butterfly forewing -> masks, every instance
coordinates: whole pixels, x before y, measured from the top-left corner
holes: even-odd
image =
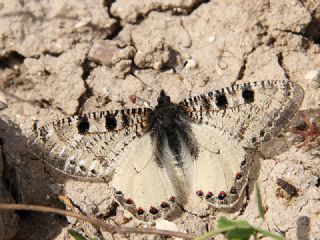
[[[46,125],[37,129],[36,136],[31,145],[35,151],[41,155],[48,164],[65,173],[76,177],[93,178],[105,178],[113,173],[117,157],[132,140],[144,134],[144,130],[150,109],[139,109],[133,109],[118,111],[107,111],[92,113],[74,117],[68,117]]]
[[[302,88],[298,85],[290,81],[283,80],[279,81],[264,81],[239,84],[210,92],[205,94],[186,99],[180,104],[186,107],[192,120],[199,124],[209,125],[220,130],[226,134],[231,136],[245,147],[254,147],[262,141],[274,136],[286,125],[293,115],[298,109],[302,102],[304,93]]]

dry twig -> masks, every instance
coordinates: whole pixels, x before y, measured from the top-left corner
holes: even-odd
[[[87,221],[96,226],[100,227],[104,230],[112,234],[128,234],[132,233],[149,234],[164,235],[162,236],[177,237],[187,239],[192,239],[196,237],[194,234],[190,234],[179,232],[172,231],[162,230],[151,228],[142,228],[120,227],[105,223],[95,218],[86,216],[78,213],[50,207],[36,205],[20,204],[14,204],[0,203],[0,210],[24,210],[42,212],[46,212],[58,214],[60,215],[73,217],[79,220]]]

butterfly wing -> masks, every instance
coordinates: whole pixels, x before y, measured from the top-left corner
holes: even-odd
[[[102,178],[108,179],[113,174],[117,161],[117,157],[133,139],[138,138],[143,135],[150,109],[146,108],[137,108],[118,111],[107,111],[85,114],[81,116],[69,117],[57,121],[39,128],[36,132],[36,136],[31,142],[31,146],[34,152],[38,153],[43,158],[45,162],[63,173],[78,177],[95,179]]]
[[[121,164],[117,168],[112,183],[114,190],[115,199],[128,211],[134,216],[139,219],[147,221],[160,217],[166,217],[173,213],[178,207],[176,200],[177,194],[172,178],[167,170],[169,168],[160,167],[155,159],[154,149],[156,148],[155,143],[151,138],[150,134],[146,134],[138,140],[130,143],[127,147],[127,151],[120,156],[119,156]]]
[[[195,187],[194,191],[202,198],[216,207],[232,207],[237,201],[243,190],[246,185],[251,165],[254,157],[253,152],[258,143],[276,135],[288,122],[288,121],[298,109],[303,99],[303,90],[300,86],[289,81],[263,81],[236,85],[211,92],[207,94],[189,98],[180,103],[185,108],[193,122],[192,129],[199,146],[199,153],[195,162],[196,168],[194,181]]]
[[[207,125],[202,127],[198,124],[192,124],[192,130],[198,144],[199,152],[195,164],[194,184],[193,193],[197,195],[212,205],[219,208],[231,207],[235,204],[246,186],[253,155],[251,151],[246,150],[238,144],[236,140],[229,135],[225,135],[221,130]]]
[[[210,92],[202,95],[191,97],[180,102],[187,110],[194,123],[208,125],[218,129],[234,138],[243,146],[247,148],[253,148],[263,141],[276,135],[288,122],[298,109],[303,100],[304,92],[301,86],[290,81],[284,80],[278,81],[262,81],[239,84]]]

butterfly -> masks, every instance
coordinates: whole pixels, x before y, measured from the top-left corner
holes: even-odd
[[[247,184],[254,153],[260,143],[276,135],[288,122],[301,105],[305,93],[299,85],[287,80],[278,81],[260,81],[237,84],[196,96],[190,97],[178,103],[172,102],[169,96],[162,90],[157,100],[157,105],[153,108],[137,108],[95,112],[74,116],[70,116],[37,128],[36,135],[31,144],[44,159],[47,164],[68,175],[89,179],[102,179],[111,183],[116,201],[136,218],[146,221],[151,221],[159,217],[168,218],[195,197],[216,208],[231,208],[237,203]]]

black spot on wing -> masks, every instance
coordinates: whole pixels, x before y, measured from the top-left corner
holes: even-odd
[[[112,115],[109,115],[109,114],[105,116],[106,121],[105,125],[107,130],[114,130],[117,126],[117,122],[116,118]]]
[[[80,170],[84,172],[87,171],[86,167],[81,165],[80,167],[79,165]]]
[[[254,102],[254,91],[252,89],[248,88],[244,88],[242,91],[242,96],[245,102],[246,103],[250,103]]]
[[[45,138],[48,133],[48,132],[47,128],[43,127],[42,127],[40,128],[39,129],[39,135],[44,141],[47,139]]]
[[[215,100],[217,107],[222,108],[226,108],[228,104],[228,101],[226,97],[225,93],[220,93],[216,95],[215,98],[216,98]]]
[[[67,117],[68,126],[69,125],[70,125],[72,121],[71,117]]]
[[[126,115],[124,115],[123,114],[122,119],[123,123],[122,121],[124,127],[128,127],[129,125],[129,117]]]
[[[208,111],[209,109],[210,111],[211,105],[209,99],[207,98],[203,95],[201,95],[201,100],[203,109]]]
[[[90,125],[90,124],[87,117],[85,116],[83,117],[79,117],[79,119],[77,125],[78,133],[80,134],[84,134],[89,131]]]
[[[130,123],[128,115],[126,114],[124,110],[122,110],[121,113],[122,123],[123,127],[125,127],[129,126],[129,122]]]
[[[194,103],[196,103],[197,105],[198,101],[198,96],[194,96],[193,99]]]

